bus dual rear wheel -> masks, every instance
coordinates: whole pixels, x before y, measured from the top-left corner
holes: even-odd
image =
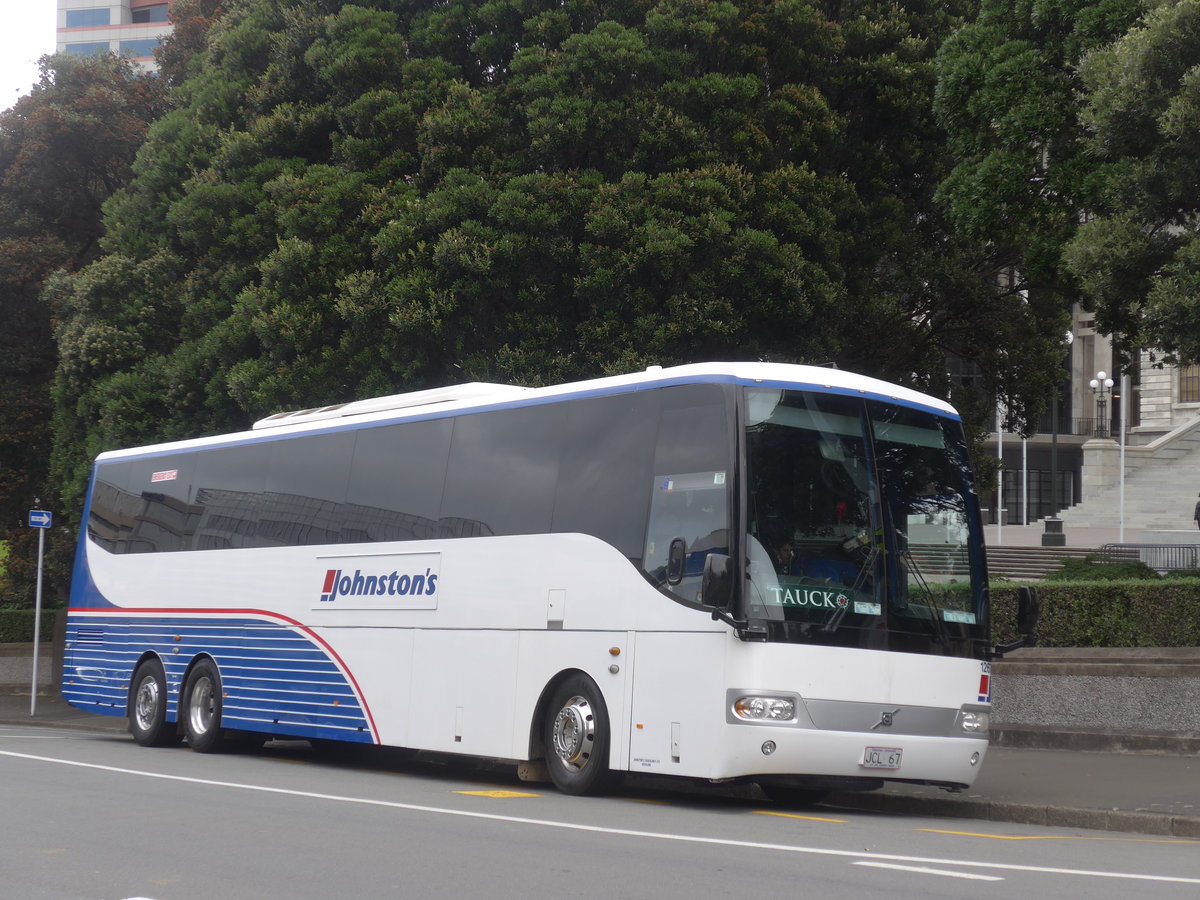
[[[164,670],[160,661],[154,657],[146,660],[138,666],[131,684],[127,711],[130,731],[137,743],[142,746],[170,746],[178,744],[181,738],[175,724],[166,722],[167,684]]]
[[[227,743],[221,727],[222,695],[220,676],[215,664],[211,660],[205,659],[196,663],[188,678],[184,694],[181,714],[188,743],[193,750],[204,753],[217,752],[226,749]]]
[[[554,692],[545,722],[543,743],[548,771],[555,786],[564,793],[579,795],[601,793],[607,785],[610,775],[608,766],[610,733],[607,711],[599,690],[591,679],[583,675],[574,675],[563,682]]]

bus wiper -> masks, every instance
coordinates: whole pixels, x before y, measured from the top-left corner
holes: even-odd
[[[861,592],[868,579],[869,575],[874,573],[876,560],[880,552],[878,546],[872,546],[862,564],[855,580],[850,589],[851,597],[855,594]],[[850,601],[844,606],[839,606],[829,617],[822,626],[822,632],[833,633],[839,629],[849,609]]]
[[[936,642],[943,644],[948,643],[949,639],[942,616],[944,610],[937,601],[934,591],[930,588],[906,543],[899,553],[926,598],[926,607],[929,612],[930,629]]]

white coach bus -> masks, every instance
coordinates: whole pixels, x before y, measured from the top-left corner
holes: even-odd
[[[129,718],[133,737],[144,746],[186,741],[197,751],[212,751],[239,737],[285,736],[394,746],[516,762],[526,777],[548,775],[563,792],[598,792],[613,772],[641,772],[710,780],[753,779],[780,796],[809,800],[832,788],[872,788],[889,779],[962,788],[973,783],[988,745],[989,611],[979,506],[972,489],[959,417],[947,403],[902,387],[832,369],[761,363],[696,364],[539,389],[471,384],[273,416],[240,433],[103,453],[95,460],[70,600],[63,694],[77,708]]]

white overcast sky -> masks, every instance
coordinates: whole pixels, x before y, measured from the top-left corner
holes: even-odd
[[[39,76],[37,61],[42,55],[54,52],[56,42],[57,0],[0,0],[4,12],[0,16],[0,110],[8,109],[21,97],[28,94]]]

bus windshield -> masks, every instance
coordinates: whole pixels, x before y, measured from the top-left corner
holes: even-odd
[[[814,392],[750,388],[746,389],[748,497],[748,618],[766,622],[772,640],[813,643],[949,655],[977,656],[987,638],[988,622],[982,568],[981,534],[958,421],[910,407]]]

